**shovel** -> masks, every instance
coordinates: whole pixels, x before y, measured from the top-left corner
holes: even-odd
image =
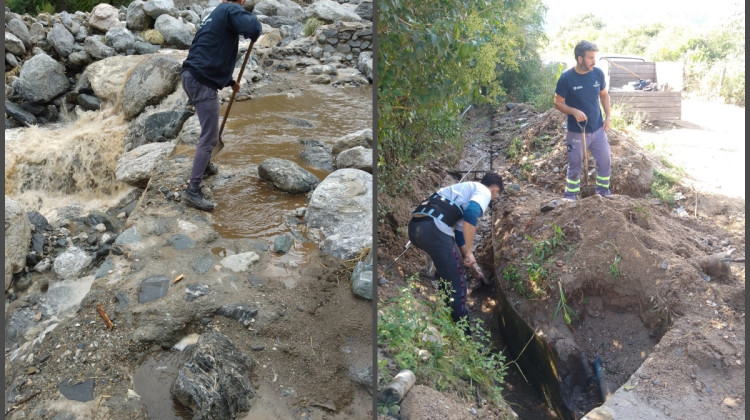
[[[225,113],[224,118],[220,127],[219,138],[217,143],[212,152],[212,156],[216,156],[224,147],[224,143],[221,136],[234,100],[237,93],[233,90],[230,100]],[[242,76],[254,45],[256,41],[252,41],[249,46],[244,58],[242,66],[238,76],[238,82],[242,80]]]
[[[576,122],[581,129],[582,135],[583,162],[583,171],[581,191],[581,197],[587,197],[593,195],[595,191],[595,188],[589,187],[588,184],[588,161],[586,139],[586,135],[585,128],[587,124],[587,120],[585,120],[583,124]]]

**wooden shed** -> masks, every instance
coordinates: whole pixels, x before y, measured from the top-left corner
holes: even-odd
[[[621,105],[627,110],[639,114],[648,120],[681,120],[681,90],[657,90],[653,91],[635,90],[630,86],[630,82],[637,82],[641,79],[650,80],[656,85],[667,86],[681,85],[681,82],[673,84],[666,80],[659,80],[657,73],[657,63],[650,61],[609,59],[605,57],[601,60],[607,64],[603,68],[607,77],[611,102],[614,105]]]

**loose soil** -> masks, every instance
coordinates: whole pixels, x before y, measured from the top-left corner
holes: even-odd
[[[394,296],[410,274],[418,273],[426,296],[434,291],[426,274],[426,255],[417,249],[408,249],[387,272],[381,271],[402,253],[408,240],[405,228],[415,204],[438,188],[456,182],[469,170],[493,170],[501,174],[507,186],[498,203],[479,221],[476,255],[493,281],[488,287],[474,278],[470,284],[470,317],[482,319],[493,334],[494,347],[513,359],[531,337],[536,337],[524,353],[534,353],[535,342],[549,350],[548,359],[558,359],[557,372],[541,369],[540,377],[525,369],[528,384],[514,372],[507,377],[506,398],[521,419],[564,418],[728,418],[744,418],[745,408],[745,266],[745,193],[735,185],[744,178],[744,162],[736,164],[738,152],[744,151],[744,124],[735,124],[736,107],[685,101],[682,121],[655,123],[636,133],[609,131],[612,152],[612,199],[592,196],[541,213],[541,206],[562,196],[566,166],[564,116],[554,109],[542,114],[525,105],[496,109],[473,108],[466,114],[465,147],[460,162],[449,164],[449,157],[430,165],[425,175],[411,181],[406,191],[414,192],[393,197],[380,193],[378,199],[382,215],[378,231],[379,304]],[[401,419],[439,418],[437,413],[464,413],[477,410],[471,418],[491,418],[488,407],[446,396],[454,404],[443,411],[427,401],[416,403],[407,397],[402,404]],[[650,187],[654,170],[667,171],[663,158],[685,170],[681,182],[670,191],[678,199],[673,207],[652,198]],[[565,235],[561,244],[537,263],[546,271],[540,282],[530,282],[526,271],[533,255],[533,244],[552,240],[555,226]],[[707,256],[732,249],[731,256],[738,262],[726,262],[708,276],[702,268]],[[560,400],[569,410],[550,410],[538,395],[556,381]],[[514,139],[521,140],[520,160],[506,159],[505,153]],[[560,286],[570,309],[571,323],[567,323],[561,310],[554,316],[561,298]],[[529,331],[511,329],[513,317],[525,320]],[[594,361],[598,359],[604,380],[597,382]],[[516,267],[519,279],[508,276],[508,267]],[[706,162],[727,162],[707,168]],[[596,168],[592,158],[588,168]]]

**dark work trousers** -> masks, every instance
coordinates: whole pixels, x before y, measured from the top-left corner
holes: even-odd
[[[450,306],[452,310],[452,317],[455,322],[467,316],[468,312],[466,307],[467,285],[464,272],[462,258],[453,238],[439,230],[431,217],[423,217],[410,220],[408,227],[409,239],[415,246],[424,251],[430,256],[435,266],[438,277],[445,279],[452,287]]]
[[[191,75],[189,71],[182,71],[182,86],[191,102],[195,107],[199,120],[201,131],[195,154],[189,182],[189,186],[194,189],[199,188],[203,174],[211,158],[212,151],[218,142],[219,136],[219,115],[220,107],[217,90],[206,86],[202,84]]]

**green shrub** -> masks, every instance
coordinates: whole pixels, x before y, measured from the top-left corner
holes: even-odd
[[[471,326],[473,339],[466,336],[464,331],[469,322],[464,319],[455,324],[451,317],[451,310],[445,303],[448,295],[445,289],[445,282],[433,301],[422,302],[414,296],[416,277],[411,277],[408,281],[408,286],[401,289],[399,295],[382,305],[377,322],[378,336],[378,345],[389,350],[390,357],[394,360],[397,370],[409,369],[416,375],[417,381],[433,387],[440,391],[452,390],[465,397],[473,396],[474,388],[468,384],[477,385],[481,393],[494,403],[500,403],[502,399],[501,392],[506,371],[505,356],[499,351],[493,351],[486,345],[490,342],[490,334],[482,327],[481,320],[475,320]],[[423,341],[422,337],[428,329],[439,333],[439,342]],[[423,357],[417,354],[417,349],[424,349],[430,352],[429,357]],[[382,369],[384,382],[390,381],[391,377]],[[378,361],[381,367],[385,366],[384,361]]]

